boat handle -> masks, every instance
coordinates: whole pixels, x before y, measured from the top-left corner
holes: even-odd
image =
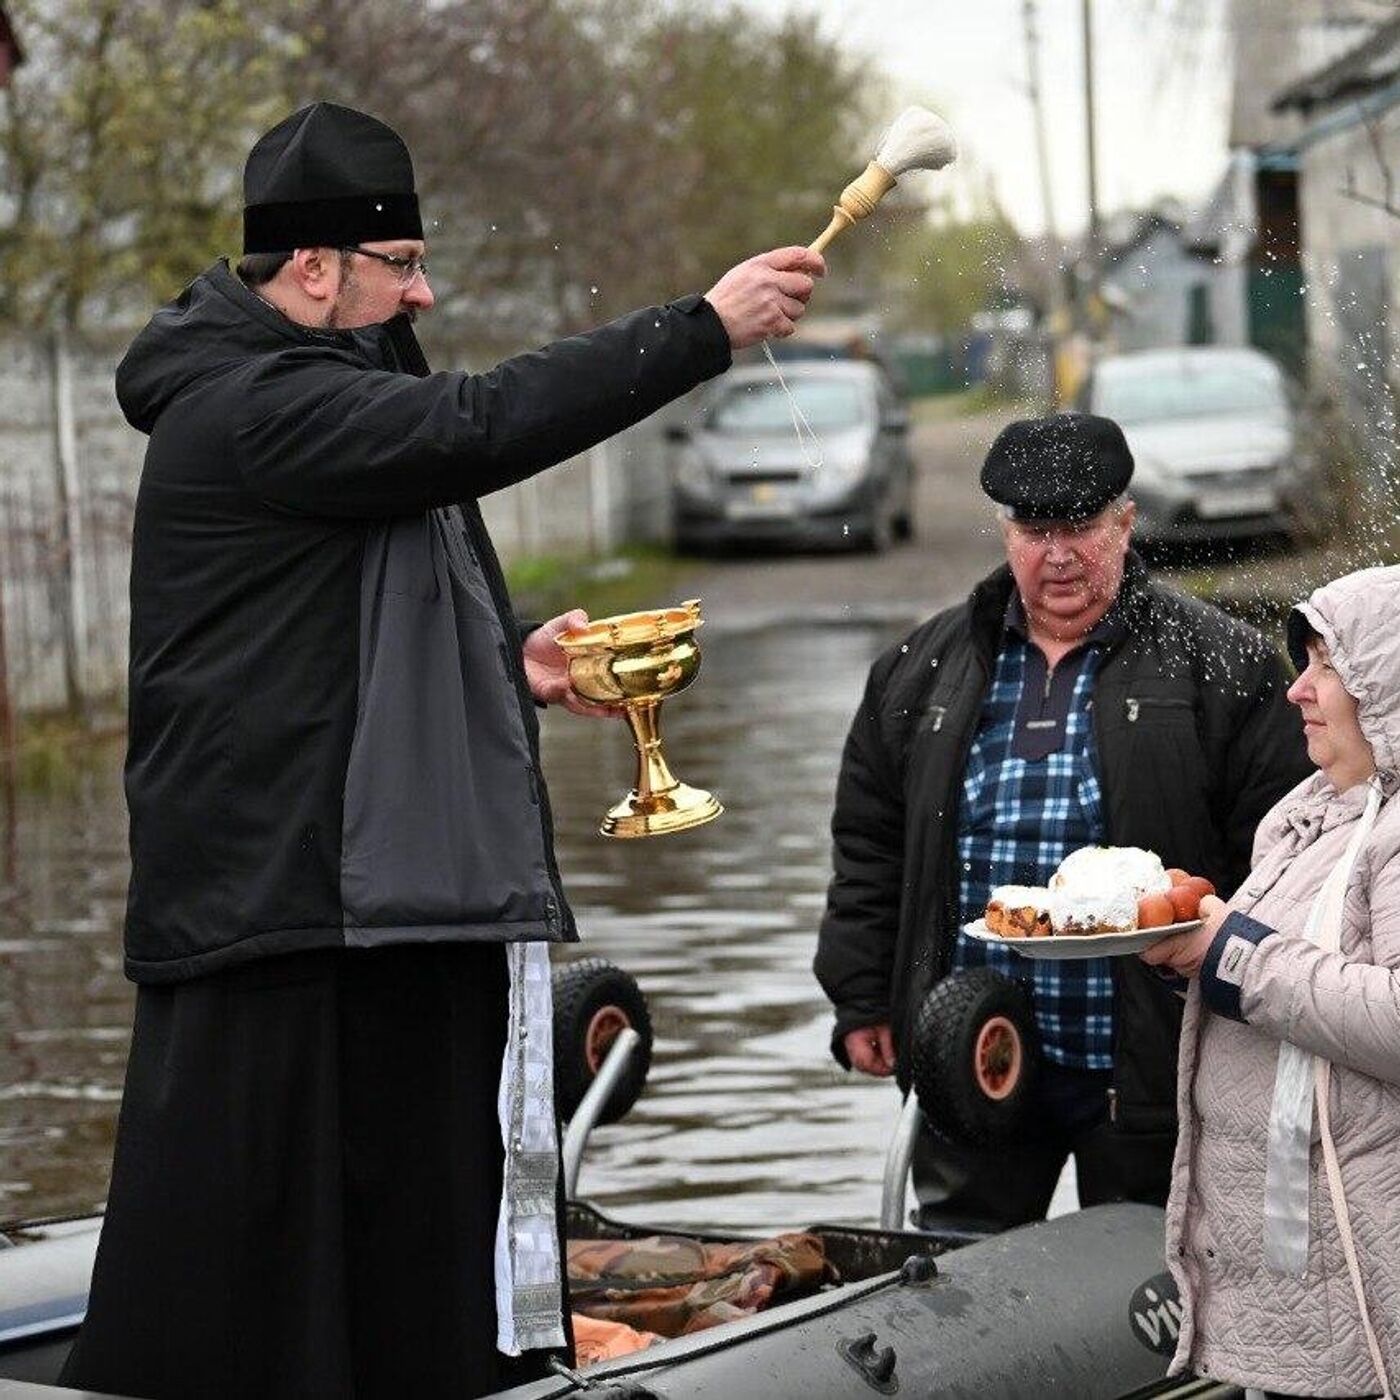
[[[562,1147],[562,1166],[565,1198],[574,1200],[583,1153],[588,1139],[641,1039],[635,1028],[628,1026],[619,1031],[598,1071],[567,1126]]]

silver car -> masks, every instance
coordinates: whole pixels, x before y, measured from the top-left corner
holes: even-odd
[[[1081,406],[1120,423],[1136,460],[1131,493],[1138,506],[1137,537],[1151,542],[1182,542],[1289,532],[1310,479],[1285,378],[1275,362],[1256,350],[1245,348],[1191,347],[1108,356],[1096,364],[1080,400]]]
[[[896,538],[908,538],[913,532],[913,463],[907,445],[909,414],[880,367],[867,361],[784,361],[781,371],[792,396],[819,441],[797,440],[791,404],[771,366],[761,363],[733,369],[714,385],[694,425],[670,428],[668,435],[676,445],[673,463],[674,541],[680,549],[695,549],[749,542],[833,545],[879,550]]]

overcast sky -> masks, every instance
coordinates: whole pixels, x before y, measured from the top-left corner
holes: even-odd
[[[1044,227],[1027,72],[1022,0],[742,0],[746,7],[772,20],[790,11],[812,15],[821,32],[855,54],[868,54],[897,81],[895,102],[921,101],[950,118],[969,159],[961,163],[961,180],[991,180],[999,202],[1022,230],[1031,234]],[[1209,193],[1225,167],[1230,67],[1218,0],[1095,0],[1095,22],[1100,210],[1147,206],[1164,194],[1195,201]],[[1087,214],[1080,0],[1038,0],[1042,81],[1047,116],[1054,211],[1060,234],[1082,230]],[[932,194],[942,176],[919,176],[924,192]]]

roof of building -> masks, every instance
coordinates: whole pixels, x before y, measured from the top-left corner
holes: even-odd
[[[1275,111],[1296,110],[1306,115],[1319,107],[1325,107],[1369,94],[1400,79],[1400,16],[1378,25],[1363,41],[1328,64],[1288,85],[1275,96],[1271,105]]]
[[[1183,220],[1180,209],[1172,202],[1165,206],[1142,211],[1127,210],[1118,212],[1105,222],[1101,266],[1106,270],[1112,269],[1140,250],[1159,233],[1165,233],[1169,238],[1178,242],[1183,241]]]

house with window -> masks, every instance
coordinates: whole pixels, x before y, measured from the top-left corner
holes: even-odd
[[[1378,25],[1355,47],[1284,87],[1274,98],[1274,109],[1293,126],[1287,145],[1298,169],[1302,267],[1305,274],[1309,377],[1315,388],[1333,397],[1348,421],[1361,433],[1369,460],[1390,475],[1395,453],[1395,389],[1400,380],[1400,49],[1400,17]]]

